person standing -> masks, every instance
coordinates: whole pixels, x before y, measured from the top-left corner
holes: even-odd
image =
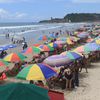
[[[23,50],[27,48],[28,46],[26,42],[25,42],[23,46]]]
[[[74,80],[75,86],[79,87],[79,62],[77,62],[79,61],[75,62],[74,73]]]

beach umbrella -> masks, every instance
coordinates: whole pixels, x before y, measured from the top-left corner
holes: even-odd
[[[58,67],[63,66],[70,63],[71,61],[71,59],[66,56],[58,55],[55,55],[51,56],[45,59],[43,62],[53,67],[56,67],[54,66]]]
[[[28,80],[43,80],[53,77],[51,76],[55,76],[57,74],[55,70],[49,66],[45,64],[39,63],[41,64],[34,64],[24,68],[22,71],[21,70],[17,76],[17,78]]]
[[[0,51],[3,51],[9,49],[6,47],[0,47]]]
[[[96,39],[98,40],[95,40],[96,44],[99,44],[100,46],[100,39]]]
[[[13,53],[9,54],[5,57],[4,58],[5,61],[12,62],[17,62],[25,60],[26,57],[27,59],[27,57],[20,53]]]
[[[42,51],[42,49],[38,47],[33,46],[31,47],[30,47],[24,50],[24,54],[30,54],[32,53],[35,54],[33,53],[38,54]]]
[[[74,36],[70,36],[70,39],[75,42],[76,42],[81,38],[78,38]]]
[[[62,45],[66,44],[66,41],[60,41],[62,40],[58,41],[55,41],[54,43]]]
[[[82,58],[82,54],[81,54],[77,52],[71,52],[73,51],[69,52],[65,52],[60,54],[63,55],[64,55],[68,57],[72,60],[74,60]]]
[[[85,38],[89,36],[89,33],[85,32],[82,32],[76,36],[80,37],[78,38]]]
[[[57,44],[53,42],[51,43],[47,44],[53,48],[61,47],[61,45]]]
[[[57,38],[58,37],[53,34],[50,34],[49,37],[53,38]]]
[[[65,37],[61,37],[56,39],[59,41],[66,41],[68,39]]]
[[[85,48],[84,44],[83,46],[80,46],[73,50],[74,51],[81,53],[89,53],[89,48]]]
[[[40,45],[39,48],[43,50],[42,51],[46,52],[50,51],[54,51],[54,48],[49,45]]]
[[[95,39],[90,38],[86,40],[87,43],[91,42]]]
[[[83,47],[88,49],[87,50],[88,52],[93,51],[95,51],[100,50],[100,45],[98,45],[95,43],[89,43],[87,44]]]
[[[11,84],[7,84],[0,86],[0,99],[3,100],[49,100],[48,94],[48,90],[37,86],[33,84],[29,84],[17,83],[9,83]]]
[[[71,45],[69,44],[74,44],[70,38],[67,38],[67,42],[66,40],[67,44]]]
[[[40,36],[38,40],[43,40],[44,41],[51,40],[51,38],[46,35],[42,36]]]
[[[42,44],[33,44],[33,46],[37,47],[41,45]]]
[[[5,46],[9,49],[10,48],[14,48],[18,47],[14,44],[12,44]]]
[[[10,64],[2,59],[0,59],[0,66],[8,66]]]

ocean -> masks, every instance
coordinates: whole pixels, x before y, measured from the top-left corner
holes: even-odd
[[[22,39],[24,36],[27,42],[31,41],[31,39],[34,39],[34,43],[37,43],[38,42],[38,38],[43,35],[44,35],[54,32],[59,32],[59,30],[62,30],[62,32],[66,32],[66,30],[71,31],[73,31],[78,28],[81,27],[87,23],[62,23],[46,24],[30,23],[0,23],[0,46],[4,45],[11,44],[11,38],[13,37],[17,39]],[[9,34],[10,38],[8,39],[5,38],[6,34]]]

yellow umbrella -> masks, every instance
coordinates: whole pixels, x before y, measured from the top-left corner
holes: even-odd
[[[73,44],[73,43],[70,38],[67,38],[67,42],[66,40],[67,44]]]
[[[100,39],[98,39],[97,41],[96,39],[96,44],[100,44]]]

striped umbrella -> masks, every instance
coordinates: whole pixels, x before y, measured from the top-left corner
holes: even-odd
[[[66,55],[68,57],[72,60],[74,60],[82,58],[82,54],[81,54],[77,52],[63,52],[65,53],[61,53],[61,55]]]
[[[60,46],[60,45],[52,42],[52,43],[47,44],[53,48],[61,47]]]
[[[17,62],[22,61],[26,58],[28,58],[20,53],[12,53],[8,55],[4,58],[5,61],[12,62]]]
[[[37,64],[31,65],[27,67],[26,67],[20,72],[19,73],[17,76],[17,78],[28,80],[44,80],[50,78],[55,75],[57,74],[55,70],[49,66],[45,64],[39,63],[41,64]]]
[[[76,42],[81,38],[78,38],[74,36],[70,36],[70,39],[75,42]]]
[[[40,36],[38,40],[42,40],[40,41],[44,40],[43,41],[51,40],[51,38],[46,35],[42,36]]]
[[[2,59],[0,59],[0,66],[8,66],[9,63],[5,61]]]
[[[33,46],[37,47],[41,45],[42,44],[33,44]]]
[[[32,53],[35,54],[33,53],[38,54],[42,51],[42,49],[38,47],[33,46],[31,47],[30,47],[25,50],[24,49],[24,54],[30,54]]]
[[[74,44],[70,38],[67,38],[66,42],[68,43],[66,44],[70,44],[68,45],[73,44]]]
[[[93,38],[89,38],[85,41],[88,43],[92,42],[94,39]]]
[[[87,50],[88,52],[93,51],[95,51],[100,50],[100,45],[98,45],[95,43],[89,43],[85,45],[84,48],[89,48]]]
[[[99,44],[100,46],[100,39],[96,39],[98,40],[95,40],[96,44]]]
[[[61,37],[56,39],[59,41],[66,41],[68,39],[65,37]]]
[[[54,43],[62,45],[66,44],[66,41],[60,41],[62,40],[58,41],[55,41]]]
[[[54,51],[54,48],[49,45],[42,45],[38,47],[44,51],[44,52],[53,51]]]
[[[58,67],[63,66],[70,63],[71,61],[71,59],[66,56],[58,55],[55,55],[51,56],[45,59],[43,62],[53,67],[56,67],[54,66]]]
[[[73,51],[81,53],[89,53],[88,50],[89,52],[89,48],[85,48],[84,44],[83,46],[80,46],[73,50]]]

